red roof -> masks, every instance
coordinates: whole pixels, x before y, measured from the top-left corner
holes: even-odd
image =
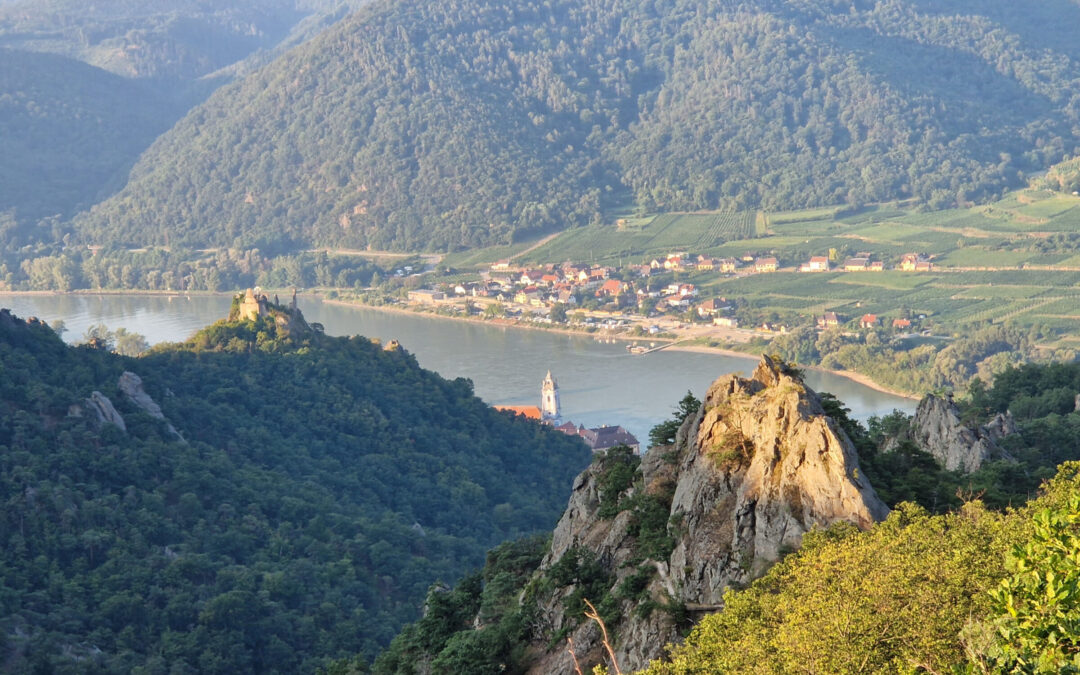
[[[495,409],[502,411],[507,411],[530,419],[541,420],[541,412],[538,406],[521,406],[495,405]]]

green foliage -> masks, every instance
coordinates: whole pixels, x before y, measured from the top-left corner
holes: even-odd
[[[679,429],[687,418],[697,413],[701,406],[701,402],[688,390],[686,395],[679,401],[678,406],[672,414],[672,418],[656,425],[649,431],[649,439],[650,447],[661,445],[670,445],[674,443]]]
[[[950,514],[932,516],[912,504],[899,505],[886,521],[863,533],[846,523],[806,534],[801,550],[785,558],[746,590],[725,593],[725,609],[700,621],[684,645],[670,648],[670,663],[654,662],[644,673],[658,675],[701,673],[978,672],[1075,672],[1077,626],[1078,524],[1080,520],[1080,464],[1063,464],[1056,478],[1044,485],[1044,495],[1021,510],[994,514],[975,501]],[[999,642],[984,629],[992,625],[1000,627]]]
[[[421,663],[430,663],[434,672],[459,673],[518,673],[524,670],[523,645],[527,638],[526,623],[517,598],[527,580],[539,566],[547,547],[546,538],[533,537],[502,544],[489,552],[482,572],[466,578],[452,591],[438,589],[431,591],[424,617],[404,629],[378,657],[373,666],[373,673],[384,675],[413,673]],[[473,630],[472,621],[478,617],[481,623],[479,630]]]
[[[611,519],[622,510],[621,505],[625,492],[640,478],[639,466],[641,458],[628,446],[615,446],[593,460],[601,466],[597,479],[597,484],[600,498],[599,517],[605,519]]]
[[[541,232],[599,221],[605,208],[632,198],[644,211],[723,210],[873,202],[912,197],[936,209],[990,197],[1019,182],[1019,173],[1045,167],[1076,150],[1077,109],[1066,95],[1078,75],[1070,27],[1080,18],[1072,5],[1037,5],[1022,13],[999,0],[960,12],[927,12],[915,1],[858,4],[797,2],[773,5],[677,0],[661,4],[562,0],[508,4],[490,0],[430,3],[412,1],[370,3],[320,36],[241,80],[220,89],[143,155],[124,190],[78,222],[84,237],[126,243],[163,244],[166,233],[187,245],[334,246],[455,249],[513,242]],[[706,243],[747,227],[737,219],[695,223]]]
[[[355,255],[331,255],[325,252],[307,252],[290,255],[269,256],[257,249],[224,249],[209,253],[186,250],[176,247],[169,249],[157,248],[135,251],[108,249],[97,251],[66,249],[58,255],[48,254],[50,247],[40,246],[31,251],[24,250],[10,253],[12,264],[21,259],[20,274],[12,276],[13,287],[28,290],[110,289],[164,291],[220,291],[231,288],[249,288],[255,286],[278,289],[324,287],[359,289],[380,283],[378,277],[393,274],[370,260]]]
[[[1008,557],[1007,568],[1011,572],[991,594],[994,611],[1001,617],[998,622],[1002,654],[993,659],[993,669],[1004,672],[1033,673],[1080,673],[1080,495],[1074,495],[1063,507],[1049,508],[1036,512],[1033,517],[1033,531],[1027,541],[1014,547]]]
[[[558,432],[500,414],[479,401],[466,380],[448,381],[421,369],[405,350],[386,351],[365,337],[335,338],[294,327],[287,336],[273,320],[215,324],[182,345],[159,346],[136,360],[90,347],[66,347],[48,326],[0,316],[0,602],[0,622],[9,670],[38,672],[163,670],[213,672],[309,672],[351,654],[375,654],[405,622],[416,618],[426,590],[438,578],[457,578],[481,563],[484,550],[510,537],[550,528],[563,507],[572,476],[587,462],[587,451]],[[495,618],[505,612],[506,602],[483,596],[478,576],[456,595],[433,593],[428,604],[447,637],[479,611]],[[137,372],[184,442],[118,392],[117,380],[124,370]],[[108,396],[125,420],[127,431],[67,412],[96,391]],[[513,570],[532,554],[510,551],[503,568]],[[506,579],[492,578],[487,585],[505,589]]]
[[[727,592],[723,612],[705,618],[694,630],[684,646],[672,649],[672,664],[654,663],[647,671],[650,675],[713,672],[738,673],[807,673],[943,671],[964,660],[965,652],[958,635],[971,615],[987,611],[988,597],[977,592],[1001,579],[1002,532],[1005,528],[1002,518],[973,504],[954,515],[932,517],[910,504],[895,511],[886,522],[863,534],[846,524],[806,535],[802,549],[786,558],[747,590]]]

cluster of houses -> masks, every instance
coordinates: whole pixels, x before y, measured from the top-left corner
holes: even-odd
[[[740,258],[713,258],[701,255],[689,256],[683,253],[673,253],[662,259],[653,259],[648,266],[651,270],[660,269],[674,271],[714,270],[727,274],[749,274],[775,272],[781,268],[777,257],[747,255]],[[880,272],[885,270],[884,261],[874,260],[870,252],[861,252],[848,258],[842,264],[834,265],[830,256],[812,256],[796,268],[801,272],[824,272],[833,271],[856,272]],[[899,265],[895,268],[903,271],[931,271],[933,267],[930,257],[920,253],[903,254]]]
[[[838,327],[846,322],[846,318],[838,315],[836,312],[829,311],[818,317],[816,322],[818,329],[825,329]],[[879,316],[875,314],[867,313],[861,317],[858,324],[860,329],[871,329],[883,326],[884,324]],[[891,327],[895,330],[908,330],[912,328],[913,324],[913,320],[908,318],[895,318],[891,320]]]
[[[648,280],[655,274],[667,272],[717,271],[723,274],[758,274],[778,271],[781,265],[776,257],[748,255],[738,258],[719,258],[675,252],[663,257],[657,257],[643,264],[630,265],[618,270],[609,266],[571,263],[515,268],[507,260],[495,264],[478,280],[444,285],[437,289],[416,289],[408,292],[409,301],[422,304],[437,304],[453,298],[486,298],[534,309],[537,314],[557,305],[572,307],[592,297],[601,305],[648,307],[655,314],[695,312],[699,318],[724,328],[739,328],[734,305],[725,298],[700,299],[697,287],[691,283],[677,281],[661,286]],[[868,253],[859,253],[834,266],[835,253],[831,256],[813,256],[796,268],[802,272],[879,272],[885,270],[885,264]],[[916,272],[929,271],[934,267],[930,257],[919,252],[902,255],[896,270]],[[826,315],[816,321],[821,329],[841,324],[838,317]],[[764,324],[756,329],[768,332],[786,332],[786,326]],[[876,317],[867,314],[860,323],[876,324]],[[898,325],[907,319],[897,319],[893,327],[900,330],[911,326]]]
[[[840,266],[833,267],[831,259],[826,256],[812,256],[808,261],[801,264],[798,268],[800,272],[826,272],[833,271],[856,272],[881,272],[885,269],[883,261],[873,260],[871,253],[860,253],[855,256],[847,258]],[[917,253],[909,253],[902,256],[900,263],[895,269],[910,272],[925,272],[932,271],[933,265],[929,256]]]
[[[693,283],[673,283],[657,290],[649,290],[648,284],[614,278],[615,267],[580,265],[569,263],[517,270],[511,270],[504,262],[493,266],[486,278],[478,281],[458,283],[444,290],[420,289],[408,291],[409,300],[418,303],[437,303],[452,297],[482,297],[539,308],[562,304],[575,307],[583,297],[594,297],[604,302],[614,301],[623,306],[639,303],[646,298],[656,299],[655,311],[661,312],[671,309],[687,310],[693,307],[699,292]],[[649,265],[635,265],[626,270],[640,278],[652,276],[653,268]]]

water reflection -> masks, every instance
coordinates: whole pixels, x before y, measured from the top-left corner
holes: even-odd
[[[587,425],[621,424],[644,441],[649,428],[669,415],[688,389],[700,398],[714,379],[728,372],[749,373],[757,362],[752,358],[665,350],[644,356],[629,355],[622,343],[600,342],[590,336],[576,336],[446,320],[321,302],[316,298],[302,297],[300,305],[308,320],[322,323],[330,335],[359,334],[384,340],[397,339],[425,366],[449,378],[471,378],[477,395],[490,403],[538,405],[541,379],[549,368],[559,383],[563,418]],[[93,323],[143,333],[151,343],[182,340],[200,328],[226,316],[230,300],[227,296],[154,296],[116,295],[0,296],[0,306],[9,307],[19,316],[36,316],[50,322],[63,318],[68,329],[65,339],[76,342]],[[805,380],[813,389],[835,393],[859,419],[899,409],[911,412],[915,402],[880,392],[830,373],[807,371]]]

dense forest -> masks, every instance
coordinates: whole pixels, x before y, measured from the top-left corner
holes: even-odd
[[[1026,365],[1006,370],[990,388],[977,381],[960,404],[964,420],[982,424],[998,412],[1012,411],[1019,429],[1006,445],[1015,459],[990,462],[972,475],[947,470],[909,441],[893,443],[910,419],[901,413],[870,420],[868,428],[850,418],[841,401],[824,393],[823,408],[849,435],[858,452],[860,469],[894,513],[866,533],[845,522],[806,535],[804,545],[747,588],[727,592],[724,611],[708,616],[694,628],[685,646],[673,648],[671,662],[653,664],[649,674],[732,673],[944,672],[968,673],[1007,672],[1042,673],[1075,672],[1080,663],[1080,561],[1076,554],[1080,540],[1080,414],[1073,399],[1080,388],[1080,364]],[[642,591],[649,574],[629,576],[612,595],[604,562],[580,553],[566,556],[545,573],[537,572],[546,550],[543,540],[527,538],[492,549],[482,570],[467,576],[450,592],[433,587],[425,617],[404,629],[373,663],[373,672],[388,675],[413,674],[416,663],[429,664],[436,672],[527,673],[533,656],[523,649],[540,625],[531,599],[544,584],[576,585],[564,607],[583,619],[584,598],[592,601],[604,619],[605,609]],[[614,452],[594,459],[601,467],[601,505],[608,499],[609,517],[628,509],[640,522],[637,538],[661,544],[679,524],[647,517],[650,493],[634,473],[635,459]],[[688,393],[671,419],[655,427],[649,438],[655,444],[673,443],[679,425],[701,403]],[[359,659],[337,661],[328,672],[341,675],[359,671]],[[688,613],[676,604],[666,610],[686,621]],[[645,599],[635,611],[652,612],[658,608]],[[608,616],[609,629],[618,630],[617,616]]]
[[[335,658],[358,653],[373,654],[419,612],[427,588],[440,579],[451,581],[483,562],[484,551],[502,541],[552,527],[565,502],[572,478],[587,462],[588,450],[579,442],[533,422],[495,411],[474,396],[468,380],[448,381],[420,368],[404,349],[358,337],[330,338],[285,307],[271,306],[269,315],[253,321],[218,322],[182,344],[159,346],[137,360],[110,353],[105,342],[66,347],[48,326],[0,313],[0,639],[4,670],[25,672],[309,672]],[[163,416],[156,416],[118,380],[125,371],[136,373]]]
[[[288,37],[306,18],[363,3],[331,0],[232,0],[210,3],[193,0],[117,0],[89,3],[72,0],[12,0],[0,4],[0,44],[30,51],[62,54],[125,77],[179,82],[190,81],[231,65],[258,50],[269,50]]]
[[[13,249],[31,241],[58,242],[63,233],[57,225],[124,186],[131,166],[152,141],[216,88],[233,77],[272,59],[277,51],[311,37],[366,0],[276,0],[267,3],[243,0],[209,3],[184,0],[81,2],[70,0],[15,0],[0,4],[0,136],[5,142],[0,162],[0,244]]]
[[[59,223],[123,185],[127,170],[145,148],[183,114],[169,97],[144,83],[132,81],[63,56],[0,48],[0,137],[5,145],[0,157],[0,239],[12,250],[31,240],[54,241],[61,234]]]
[[[502,3],[492,0],[438,3],[377,1],[243,80],[219,90],[147,151],[122,192],[78,220],[78,232],[90,242],[276,247],[315,244],[408,249],[458,249],[506,241],[599,219],[605,207],[632,202],[647,210],[800,206],[913,198],[933,207],[970,203],[1022,183],[1024,172],[1045,168],[1077,150],[1079,52],[1072,28],[1080,19],[1075,3],[1037,2],[1018,10],[1004,0],[971,5],[907,0],[839,2],[700,0]]]

